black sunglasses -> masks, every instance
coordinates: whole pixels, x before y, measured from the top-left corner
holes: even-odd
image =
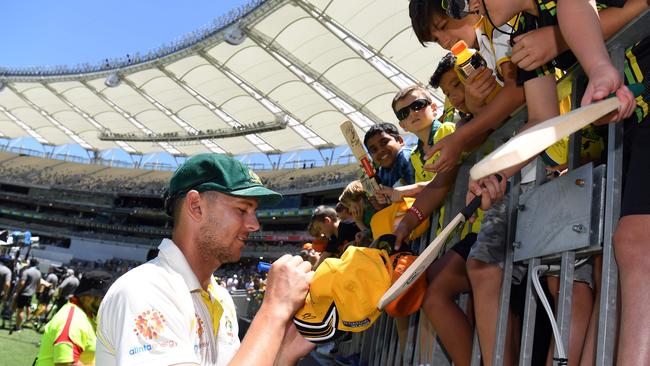
[[[414,101],[409,105],[404,107],[394,112],[398,120],[401,121],[408,117],[411,111],[419,111],[432,103],[429,99],[418,99]]]

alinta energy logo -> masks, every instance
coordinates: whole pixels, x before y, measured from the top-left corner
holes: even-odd
[[[165,320],[164,316],[160,311],[153,309],[143,312],[135,318],[135,326],[133,331],[137,334],[148,340],[156,340],[160,335],[164,329],[165,324]]]

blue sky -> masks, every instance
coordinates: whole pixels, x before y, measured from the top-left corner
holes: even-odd
[[[5,1],[2,5],[2,20],[0,24],[0,34],[4,34],[2,51],[0,55],[0,67],[18,67],[67,65],[71,66],[82,63],[99,64],[103,59],[121,57],[138,52],[142,54],[163,44],[177,40],[185,34],[209,24],[220,15],[247,2],[246,0],[194,0],[188,1],[154,0],[113,0],[109,1],[77,0],[28,0],[24,1]]]

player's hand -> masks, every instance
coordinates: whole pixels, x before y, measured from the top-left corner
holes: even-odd
[[[279,319],[288,320],[303,306],[312,279],[315,273],[311,270],[312,266],[308,261],[304,261],[300,256],[294,256],[286,254],[273,263],[268,273],[266,285],[265,299],[263,305],[268,306],[273,315],[278,317]]]
[[[424,157],[425,161],[428,160],[437,153],[439,153],[439,155],[434,163],[424,165],[424,170],[437,173],[446,172],[452,170],[458,163],[464,146],[458,135],[455,133],[446,136],[434,144],[432,148]]]
[[[487,98],[497,84],[496,80],[490,68],[480,67],[470,74],[466,82],[465,93],[465,103],[470,112],[477,114],[486,103]]]
[[[609,63],[595,67],[590,71],[589,82],[581,102],[581,106],[587,105],[599,100],[607,98],[613,92],[619,100],[620,105],[617,111],[595,122],[595,124],[603,124],[620,121],[630,116],[636,107],[636,101],[631,91],[624,85],[621,77],[617,70]]]
[[[477,196],[481,195],[481,209],[485,211],[491,208],[493,204],[502,200],[505,194],[507,182],[507,179],[502,179],[500,183],[494,174],[476,181],[470,179],[468,185],[468,190],[466,196],[466,204],[468,204]],[[468,219],[471,223],[475,221],[475,217],[474,215]]]
[[[514,43],[512,47],[512,54],[510,60],[520,68],[528,71],[532,71],[551,61],[561,52],[558,42],[561,36],[558,26],[546,26],[518,36],[513,39]]]

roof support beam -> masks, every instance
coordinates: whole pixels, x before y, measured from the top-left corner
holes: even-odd
[[[68,136],[71,140],[80,145],[84,148],[90,150],[94,148],[84,140],[73,131],[66,126],[62,124],[57,120],[48,112],[33,102],[26,96],[21,92],[16,89],[14,85],[9,83],[5,86],[13,91],[17,96],[31,107],[40,113],[44,117],[52,124]]]
[[[143,124],[136,119],[133,115],[126,111],[121,108],[107,97],[100,92],[87,81],[85,80],[79,80],[89,90],[112,108],[116,112],[124,117],[132,124],[142,132],[147,133],[153,133],[153,131],[148,128]],[[166,151],[173,155],[181,155],[181,152],[168,143],[164,142],[159,142],[158,145],[162,147]]]
[[[296,117],[276,103],[272,102],[268,97],[258,89],[206,52],[201,51],[197,53],[208,62],[219,70],[247,93],[258,101],[273,114],[280,117],[300,136],[317,149],[326,146],[333,146],[333,144],[329,143],[304,124],[300,122]]]
[[[57,90],[47,83],[43,82],[42,85],[61,100],[90,123],[96,128],[99,132],[107,128],[97,121],[89,114],[81,109],[73,103],[66,97],[62,94],[57,91]],[[116,144],[129,153],[133,153],[137,151],[131,146],[127,143],[123,141],[115,141]]]
[[[358,37],[337,23],[319,8],[311,3],[304,0],[295,0],[295,3],[300,7],[314,19],[325,27],[334,35],[346,44],[352,50],[400,89],[413,85],[420,84],[415,78],[405,72],[379,52],[372,49],[372,47],[364,42]]]
[[[178,77],[173,73],[161,66],[157,68],[178,85],[188,92],[196,100],[214,113],[218,117],[232,127],[238,127],[243,125],[242,123],[230,114],[210,101],[193,88],[186,82]],[[251,134],[244,137],[264,153],[268,153],[278,150],[274,148],[258,134]]]
[[[8,110],[4,108],[4,107],[0,105],[0,110],[10,119],[17,125],[27,132],[30,136],[36,139],[39,143],[44,144],[53,145],[43,137],[30,126],[19,119]]]
[[[305,64],[265,35],[252,29],[244,29],[249,38],[260,47],[266,50],[277,60],[289,70],[296,75],[325,99],[349,118],[359,127],[365,131],[372,125],[382,120],[369,110],[365,108],[357,101],[345,93],[317,72]]]
[[[196,133],[198,130],[185,121],[185,120],[164,106],[158,101],[126,77],[123,77],[122,81],[142,96],[159,110],[171,119],[175,123],[189,133]],[[199,140],[206,148],[212,152],[221,153],[225,153],[225,150],[209,139]]]

